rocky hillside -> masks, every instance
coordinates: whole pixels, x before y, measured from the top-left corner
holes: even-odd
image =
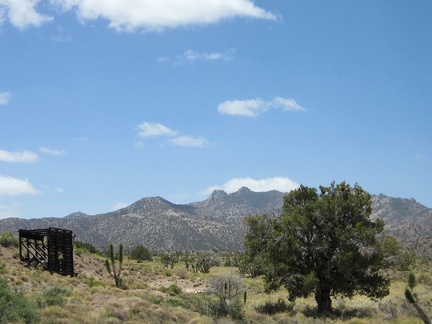
[[[262,192],[257,193],[243,187],[239,191],[229,194],[219,190],[213,192],[205,201],[183,205],[174,204],[160,197],[143,198],[129,206],[113,212],[91,216],[83,213],[75,213],[62,218],[47,218],[26,220],[14,218],[5,219],[0,221],[0,231],[16,231],[21,228],[28,229],[55,227],[70,229],[74,232],[78,240],[91,243],[99,247],[103,247],[111,243],[117,244],[122,242],[127,249],[142,244],[152,250],[236,250],[242,250],[242,242],[245,231],[243,223],[244,215],[270,213],[274,210],[278,210],[282,207],[284,194],[278,191]]]
[[[0,220],[0,231],[16,231],[21,228],[28,229],[56,227],[70,229],[76,234],[78,240],[88,242],[100,247],[106,246],[110,243],[118,244],[122,242],[127,249],[142,244],[152,250],[189,250],[193,249],[206,250],[241,250],[243,237],[245,233],[243,219],[246,215],[257,214],[278,214],[282,207],[284,193],[276,191],[262,192],[253,192],[247,188],[242,188],[238,191],[230,194],[220,190],[215,190],[205,201],[181,205],[174,204],[160,197],[144,198],[127,207],[113,212],[96,215],[89,215],[78,212],[62,218],[47,218],[26,220],[15,218]],[[380,218],[384,220],[386,225],[385,230],[403,241],[415,244],[419,242],[428,244],[432,231],[432,210],[418,203],[413,199],[392,198],[381,194],[372,197],[373,214],[372,219]]]

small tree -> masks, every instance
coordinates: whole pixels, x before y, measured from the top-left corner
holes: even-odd
[[[243,284],[243,280],[237,275],[231,273],[227,276],[222,276],[213,278],[210,283],[213,291],[219,298],[219,303],[216,309],[215,315],[220,316],[225,316],[229,314],[233,320],[239,320],[243,319],[244,315],[244,303],[246,303],[247,296]],[[243,304],[242,300],[241,296],[243,296]]]
[[[123,246],[121,243],[119,246],[119,251],[118,255],[119,263],[118,268],[116,268],[115,263],[115,257],[113,248],[113,244],[110,244],[109,249],[109,259],[106,259],[105,262],[106,267],[109,274],[114,278],[116,287],[118,288],[121,287],[122,283],[121,272],[122,268],[123,256]],[[111,261],[111,265],[110,267],[110,263]]]
[[[130,253],[129,257],[134,260],[143,261],[145,260],[152,261],[152,257],[148,249],[145,247],[141,245],[134,248]]]
[[[250,231],[245,237],[246,255],[256,256],[263,268],[267,291],[275,290],[282,285],[288,290],[290,302],[299,297],[306,297],[314,293],[319,312],[332,311],[332,296],[337,295],[351,297],[355,294],[362,294],[372,298],[381,298],[389,294],[389,280],[384,277],[381,272],[383,257],[376,237],[383,231],[384,223],[379,219],[375,222],[370,221],[371,207],[371,196],[356,184],[352,187],[344,182],[337,185],[333,182],[329,187],[311,188],[303,186],[290,192],[285,198],[282,215],[274,218],[263,216],[249,216],[246,221]]]

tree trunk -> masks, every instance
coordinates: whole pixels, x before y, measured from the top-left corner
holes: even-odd
[[[318,308],[318,312],[322,313],[323,312],[331,312],[332,310],[332,301],[330,297],[330,289],[325,287],[321,287],[319,288],[318,288],[315,294],[315,299],[317,303]]]

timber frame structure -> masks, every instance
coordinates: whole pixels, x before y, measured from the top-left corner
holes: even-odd
[[[45,269],[51,272],[51,275],[54,272],[65,275],[75,276],[73,256],[73,231],[51,227],[47,229],[37,229],[31,230],[19,229],[19,249],[21,262],[27,262],[27,266],[33,265],[36,267],[40,265]]]

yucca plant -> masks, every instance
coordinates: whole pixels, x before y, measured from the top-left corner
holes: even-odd
[[[408,285],[405,289],[405,297],[408,302],[414,306],[421,319],[422,319],[425,324],[431,324],[430,320],[419,305],[417,301],[417,294],[414,293],[413,289],[416,285],[416,280],[415,276],[411,271],[408,275],[407,283]]]
[[[122,268],[123,256],[123,246],[121,243],[119,246],[119,251],[118,255],[119,263],[118,268],[116,268],[115,261],[115,257],[114,253],[113,244],[110,244],[109,249],[109,259],[106,259],[105,262],[108,273],[114,278],[116,287],[120,288],[122,284],[121,272]],[[111,265],[110,267],[110,263],[111,261]]]

